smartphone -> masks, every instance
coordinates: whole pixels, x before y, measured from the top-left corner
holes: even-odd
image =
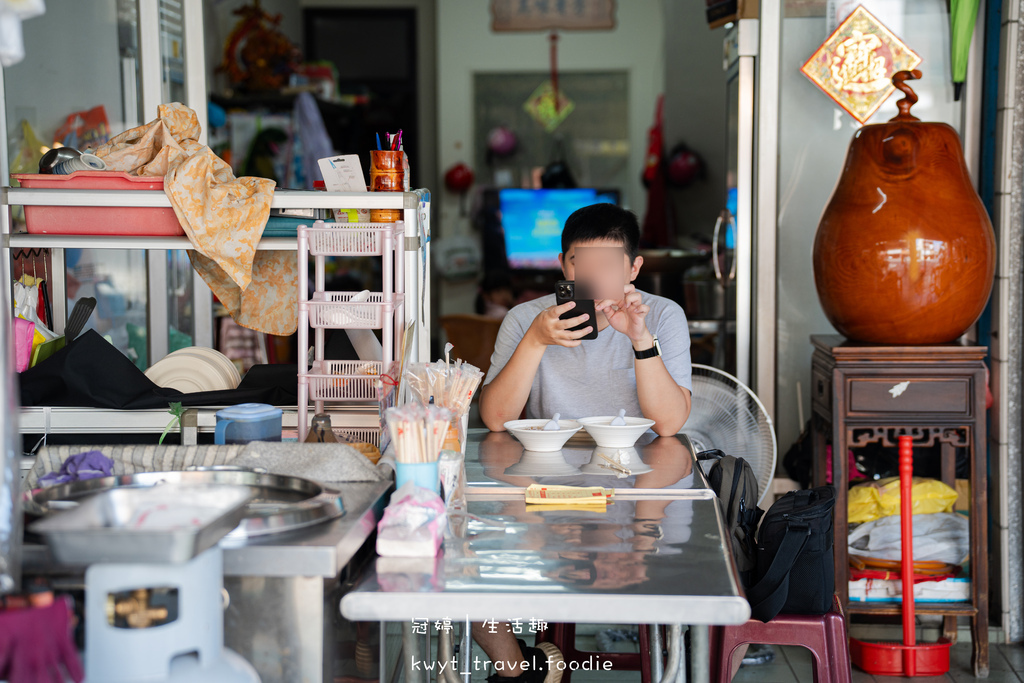
[[[581,324],[569,330],[578,331],[590,326],[592,331],[580,339],[587,340],[597,339],[598,335],[596,320],[595,300],[591,298],[577,299],[577,291],[575,281],[560,280],[557,284],[556,293],[556,302],[558,306],[571,301],[575,301],[576,306],[560,315],[560,319],[571,319],[587,313],[590,317]]]

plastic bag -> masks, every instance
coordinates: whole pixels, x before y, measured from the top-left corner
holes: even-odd
[[[417,486],[412,482],[408,482],[395,492],[378,525],[376,549],[379,556],[416,557],[430,557],[436,555],[443,539],[443,531],[446,520],[445,505],[441,498],[432,491]]]
[[[66,146],[82,150],[89,149],[95,149],[108,142],[110,135],[110,127],[103,104],[88,110],[79,111],[69,114],[64,122],[54,135],[55,139]]]
[[[10,173],[37,173],[40,161],[43,154],[43,149],[48,149],[48,145],[37,135],[29,122],[22,119],[20,126],[21,136],[17,135],[17,128],[9,143],[10,149]]]
[[[900,511],[900,482],[898,476],[852,487],[848,493],[848,520],[850,524],[867,522],[891,515],[898,515]],[[914,477],[912,487],[913,511],[915,515],[942,512],[952,512],[958,496],[955,490],[939,480]]]
[[[913,519],[913,557],[915,562],[937,561],[955,565],[963,563],[969,554],[969,520],[962,515],[951,513],[933,513],[929,514],[914,514]],[[861,525],[849,533],[848,540],[850,555],[901,561],[901,520],[899,516],[888,516]]]
[[[29,321],[19,318],[14,318],[12,322],[13,324],[13,330],[15,354],[15,370],[20,373],[26,370],[30,365],[33,348],[33,340],[35,336],[35,324]]]

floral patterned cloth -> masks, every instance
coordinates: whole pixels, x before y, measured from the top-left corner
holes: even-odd
[[[107,163],[108,170],[128,172],[134,175],[164,177],[164,189],[183,228],[194,248],[188,252],[193,266],[238,324],[259,331],[277,335],[290,335],[296,330],[298,273],[296,260],[290,252],[256,250],[268,218],[275,185],[273,180],[253,177],[236,178],[229,166],[198,140],[200,127],[194,111],[179,103],[159,105],[157,119],[116,136],[94,153]]]

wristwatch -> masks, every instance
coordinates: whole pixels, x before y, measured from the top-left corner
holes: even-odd
[[[634,349],[635,358],[638,360],[650,358],[662,355],[660,344],[656,335],[653,338],[653,346],[649,349],[639,351]]]

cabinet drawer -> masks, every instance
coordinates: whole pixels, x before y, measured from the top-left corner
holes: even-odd
[[[970,400],[970,378],[937,379],[892,377],[873,379],[848,379],[848,404],[850,413],[891,413],[895,412],[942,413],[969,415],[971,411]]]
[[[830,416],[832,408],[832,400],[831,377],[826,370],[816,365],[812,367],[812,376],[811,389],[812,405],[818,408],[823,415]]]

